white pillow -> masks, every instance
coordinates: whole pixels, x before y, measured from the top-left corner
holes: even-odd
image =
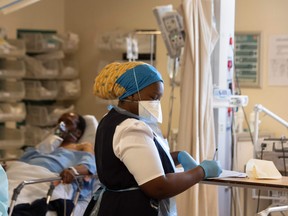
[[[84,115],[83,118],[85,119],[86,123],[86,128],[83,135],[82,136],[79,141],[79,143],[84,142],[88,142],[92,143],[93,147],[95,145],[95,141],[96,131],[98,124],[98,122],[94,115]]]

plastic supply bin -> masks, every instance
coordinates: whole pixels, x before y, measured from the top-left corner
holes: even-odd
[[[61,46],[60,42],[56,39],[54,38],[56,34],[55,32],[43,31],[44,32],[38,31],[29,31],[25,32],[24,31],[20,31],[17,36],[25,41],[26,49],[28,53],[41,53],[54,51],[58,50],[62,47]]]
[[[26,107],[24,103],[18,102],[20,103],[0,103],[0,122],[13,121],[19,122],[23,121],[26,117]]]
[[[26,119],[27,123],[33,126],[43,126],[43,127],[56,125],[57,122],[60,116],[66,112],[70,112],[74,111],[74,107],[73,105],[69,106],[51,105],[47,106],[48,105],[27,105],[27,117]]]
[[[0,101],[19,101],[25,98],[25,88],[24,83],[23,81],[1,80],[0,81]]]
[[[76,79],[74,80],[58,81],[59,91],[58,100],[74,100],[80,97],[81,91],[81,84],[79,79]]]
[[[1,59],[0,60],[0,79],[13,78],[18,79],[22,79],[25,75],[25,64],[23,60]]]
[[[6,40],[0,39],[0,58],[15,57],[24,57],[26,53],[25,43],[24,40],[18,39],[8,39]]]
[[[43,81],[35,80],[25,80],[25,86],[26,92],[25,99],[30,100],[34,100],[38,101],[43,100],[53,100],[57,98],[58,90],[57,82],[56,81],[48,80],[41,80]]]
[[[33,79],[54,79],[58,78],[61,64],[60,60],[55,59],[49,60],[41,60],[31,57],[27,57],[25,58],[26,68],[26,78]]]

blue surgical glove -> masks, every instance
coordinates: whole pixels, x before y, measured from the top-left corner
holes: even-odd
[[[184,169],[184,171],[187,171],[192,169],[198,166],[199,165],[189,153],[185,151],[181,151],[180,153],[179,151],[177,158],[178,158],[178,162],[181,164]]]
[[[208,178],[217,177],[222,173],[222,169],[219,161],[211,160],[203,160],[205,161],[201,162],[199,166],[201,166],[203,169],[205,173],[205,179]]]

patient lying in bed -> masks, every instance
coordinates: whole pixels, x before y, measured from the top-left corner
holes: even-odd
[[[64,184],[58,190],[59,186],[56,187],[56,196],[59,192],[59,197],[68,191],[66,187],[72,187],[68,183],[72,183],[75,192],[77,185],[75,179],[75,175],[87,175],[87,176],[96,174],[96,169],[93,146],[90,142],[84,142],[78,143],[85,130],[86,124],[82,116],[75,113],[65,113],[59,118],[58,122],[60,126],[56,131],[58,136],[52,135],[50,136],[34,148],[28,147],[25,152],[20,158],[20,162],[16,162],[7,167],[7,175],[11,177],[13,172],[16,176],[15,169],[18,173],[24,170],[29,173],[30,172],[28,180],[37,178],[36,176],[41,174],[41,178],[44,178],[60,175]],[[93,190],[93,184],[95,187],[95,179],[87,178],[84,182],[80,195],[79,200],[89,199]],[[65,198],[71,198],[71,194],[65,194]],[[26,202],[25,198],[21,202]],[[12,169],[14,166],[14,172]],[[51,176],[51,172],[54,174]]]

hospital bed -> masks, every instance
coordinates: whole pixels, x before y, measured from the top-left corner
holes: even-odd
[[[97,176],[89,176],[89,178],[93,178],[93,186],[91,189],[91,194],[83,200],[78,200],[79,190],[82,189],[78,187],[75,192],[71,184],[59,184],[54,188],[51,183],[57,181],[61,180],[58,174],[51,172],[47,169],[43,167],[39,166],[32,165],[19,161],[6,161],[6,173],[8,178],[9,186],[10,208],[11,209],[10,214],[11,214],[13,210],[18,204],[31,203],[36,200],[46,197],[46,202],[58,199],[68,200],[72,200],[75,205],[72,214],[79,216],[83,215],[86,208],[92,196],[93,192],[97,190],[100,185]],[[94,146],[95,140],[95,134],[98,123],[95,117],[90,115],[85,115],[84,118],[86,122],[86,129],[84,133],[79,142],[85,141],[91,142]],[[49,211],[45,216],[50,216],[57,215],[56,211]],[[79,183],[84,176],[79,176]]]
[[[61,181],[61,177],[53,177],[51,178],[45,178],[33,180],[26,180],[21,182],[17,187],[13,189],[13,194],[11,198],[11,201],[9,209],[9,216],[12,216],[13,211],[16,203],[17,203],[17,199],[23,188],[28,185],[35,184],[50,183],[49,190],[48,188],[47,194],[44,200],[43,200],[45,204],[49,204],[52,198],[55,188],[57,188],[57,184],[55,187],[55,182],[59,182]],[[81,186],[81,181],[83,181],[83,178],[86,178],[86,176],[76,176],[75,179],[78,183],[78,186],[75,195],[71,197],[66,198],[70,200],[74,204],[72,205],[77,207],[78,201],[82,187]],[[81,205],[82,209],[78,209],[78,210],[75,215],[81,215],[83,214],[81,210],[85,210],[85,206]],[[64,211],[60,213],[62,214],[60,215],[67,215],[68,211],[64,209]],[[73,206],[73,208],[70,214],[71,216],[74,215],[75,208]],[[55,215],[54,213],[50,212],[49,214],[49,212],[45,215]],[[95,176],[90,176],[93,178],[97,179],[97,175],[93,175]],[[62,195],[63,200],[65,201],[66,197],[65,199]],[[97,188],[97,184],[95,188],[96,190]],[[87,201],[83,202],[87,204]],[[41,190],[44,191],[45,193],[45,190]],[[91,198],[90,195],[89,198]]]

